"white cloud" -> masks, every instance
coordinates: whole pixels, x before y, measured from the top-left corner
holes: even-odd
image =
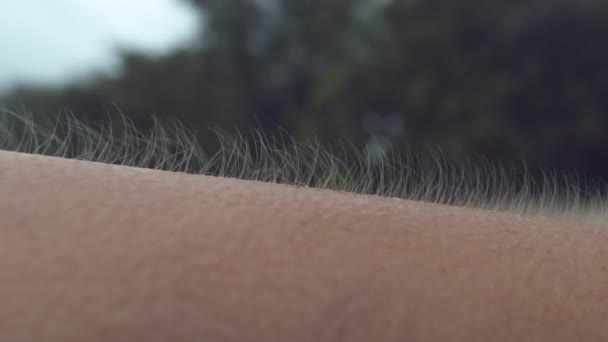
[[[190,9],[174,0],[0,0],[0,92],[18,83],[49,84],[57,84],[93,71],[112,71],[116,66],[118,61],[114,51],[116,46],[127,47],[148,53],[159,54],[186,42],[192,35],[197,26],[197,17]]]

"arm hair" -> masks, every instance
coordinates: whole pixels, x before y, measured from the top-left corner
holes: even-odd
[[[31,112],[0,109],[0,149],[12,151],[144,168],[295,185],[346,192],[380,196],[514,213],[519,215],[552,217],[579,223],[603,225],[608,221],[607,191],[603,185],[588,183],[578,177],[554,171],[544,171],[540,182],[534,179],[527,171],[525,164],[520,167],[490,163],[482,159],[468,163],[456,162],[439,152],[422,154],[408,153],[400,154],[393,147],[377,155],[370,150],[361,151],[349,145],[338,151],[326,148],[315,141],[296,141],[288,135],[269,136],[258,130],[253,130],[248,134],[231,134],[217,130],[210,131],[216,138],[219,148],[213,152],[205,151],[197,142],[196,136],[177,121],[162,122],[155,120],[152,128],[146,131],[138,130],[126,116],[120,114],[117,121],[94,125],[78,119],[70,112],[44,119],[35,120]]]

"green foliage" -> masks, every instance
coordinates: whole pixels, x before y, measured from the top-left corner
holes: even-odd
[[[191,49],[180,50],[165,58],[154,59],[125,52],[123,74],[117,79],[100,77],[88,87],[75,86],[60,90],[18,90],[12,95],[37,111],[54,111],[63,106],[97,119],[115,105],[133,118],[137,125],[147,126],[151,114],[178,117],[190,127],[203,131],[209,126],[240,127],[260,126],[271,131],[281,126],[300,139],[315,135],[324,141],[349,140],[361,146],[381,137],[399,145],[440,146],[449,153],[467,157],[480,153],[490,158],[525,159],[534,165],[586,170],[590,175],[607,173],[608,138],[604,128],[608,126],[608,97],[604,95],[608,86],[608,6],[605,1],[509,0],[335,0],[188,0],[206,20],[200,36]]]

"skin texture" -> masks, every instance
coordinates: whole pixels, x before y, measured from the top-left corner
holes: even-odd
[[[365,196],[290,186],[154,171],[0,151],[0,341],[491,341],[608,341],[608,235],[607,230],[544,219],[386,198]]]

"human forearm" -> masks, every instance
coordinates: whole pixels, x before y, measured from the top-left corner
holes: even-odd
[[[608,276],[607,267],[608,236],[604,231],[519,216],[384,198],[202,176],[195,176],[0,152],[0,187],[3,197],[0,207],[0,261],[2,304],[0,308],[0,330],[5,341],[135,340],[212,341],[489,341],[538,340],[542,341],[603,340],[608,339]]]

